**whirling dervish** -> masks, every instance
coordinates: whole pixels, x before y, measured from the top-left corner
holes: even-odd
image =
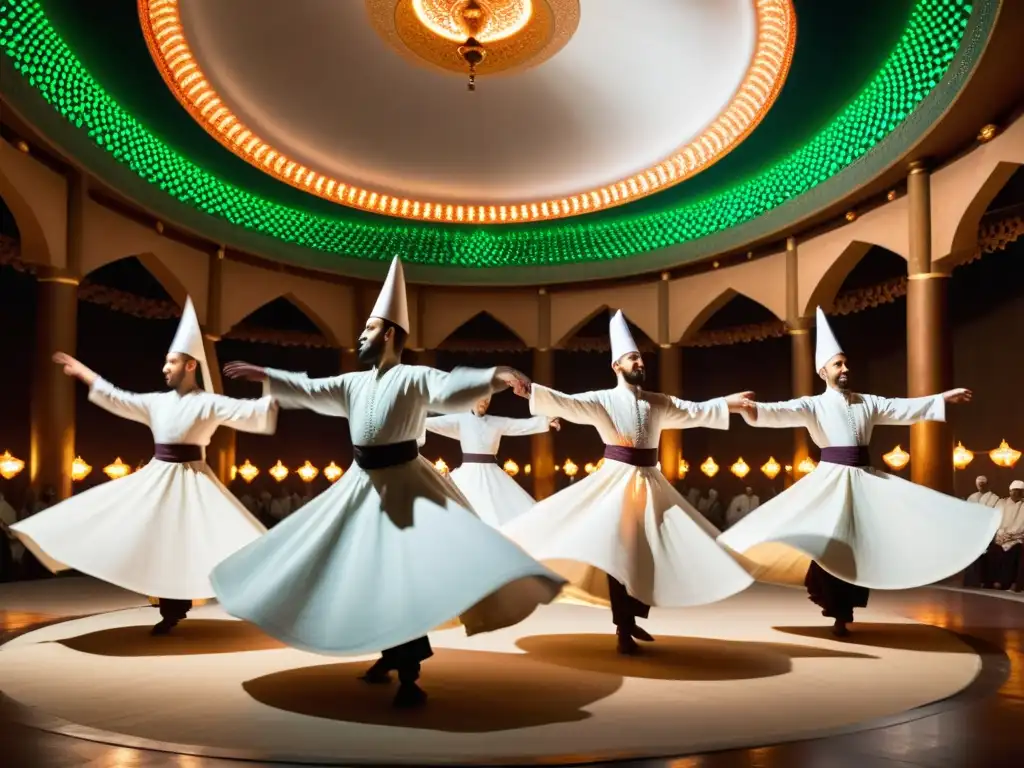
[[[971,391],[957,388],[934,396],[914,398],[888,398],[852,392],[847,358],[819,306],[817,310],[816,369],[827,386],[822,394],[776,403],[756,403],[755,409],[743,416],[753,427],[806,428],[821,451],[821,465],[789,488],[754,511],[718,538],[720,543],[750,560],[755,576],[766,581],[793,584],[803,582],[824,616],[834,619],[833,634],[846,636],[856,607],[866,607],[870,589],[907,589],[935,583],[966,568],[989,546],[1001,520],[999,511],[960,500],[871,468],[868,447],[875,425],[909,425],[922,421],[944,421],[947,404],[970,402]]]
[[[161,620],[152,630],[157,636],[169,633],[186,615],[195,599],[209,599],[215,595],[208,576],[217,564],[262,535],[266,529],[224,487],[206,463],[204,451],[216,429],[222,425],[246,432],[272,434],[276,429],[277,406],[269,396],[258,400],[241,400],[214,394],[198,319],[189,298],[162,368],[169,391],[139,394],[118,389],[72,356],[57,352],[52,360],[90,387],[89,401],[118,416],[142,423],[153,431],[155,457],[137,472],[79,494],[10,527],[30,551],[52,572],[73,569],[137,593],[159,598]],[[201,371],[205,392],[197,383],[197,369]]]
[[[546,499],[502,529],[505,534],[539,560],[545,562],[570,581],[573,595],[602,606],[610,603],[620,654],[638,653],[637,640],[654,640],[635,620],[647,617],[650,606],[681,607],[712,603],[742,591],[753,582],[749,574],[714,540],[719,532],[678,493],[657,467],[661,430],[700,427],[728,429],[730,413],[750,406],[750,393],[741,393],[699,404],[644,390],[645,370],[644,363],[621,310],[612,317],[610,325],[612,367],[617,379],[616,388],[569,395],[532,383],[529,393],[531,413],[596,427],[605,445],[603,466],[593,474]]]
[[[516,419],[489,415],[490,396],[476,402],[469,412],[430,417],[426,421],[426,431],[460,441],[462,452],[462,465],[450,473],[451,479],[470,503],[477,515],[491,526],[498,528],[530,509],[535,503],[534,499],[498,465],[497,454],[502,437],[531,435],[560,429],[560,421],[541,416],[525,419]]]
[[[354,467],[342,479],[215,570],[212,578],[219,601],[230,614],[254,623],[288,645],[322,654],[353,655],[384,651],[362,679],[370,683],[388,684],[391,671],[398,671],[400,685],[393,702],[400,707],[420,706],[427,696],[417,684],[421,662],[433,655],[427,633],[458,616],[469,635],[514,625],[557,596],[565,582],[477,517],[457,488],[418,453],[428,412],[462,412],[478,400],[510,386],[524,390],[529,380],[510,368],[440,370],[400,363],[410,326],[402,266],[397,256],[359,340],[359,359],[373,369],[321,379],[242,363],[227,364],[226,375],[264,382],[283,408],[307,408],[325,415],[346,418],[354,450]]]

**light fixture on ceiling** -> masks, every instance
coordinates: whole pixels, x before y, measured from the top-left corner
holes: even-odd
[[[469,73],[468,90],[475,91],[477,68],[488,56],[487,44],[513,37],[525,29],[533,15],[533,0],[412,0],[412,9],[419,22],[434,35],[458,42],[457,54],[468,65]]]

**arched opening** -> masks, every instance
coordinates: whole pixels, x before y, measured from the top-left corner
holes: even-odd
[[[463,323],[449,334],[438,346],[438,350],[473,352],[510,351],[521,352],[526,350],[525,342],[511,329],[488,312],[481,311]]]

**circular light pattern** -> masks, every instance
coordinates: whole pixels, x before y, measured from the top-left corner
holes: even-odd
[[[862,92],[806,145],[753,178],[724,191],[667,211],[600,222],[571,223],[536,229],[511,229],[428,227],[396,222],[367,223],[320,215],[274,202],[227,182],[178,153],[125,110],[96,81],[51,24],[38,0],[0,0],[0,48],[33,89],[65,118],[132,171],[183,203],[242,228],[313,250],[384,262],[400,251],[407,260],[424,264],[469,267],[536,266],[614,260],[705,237],[751,220],[807,192],[859,160],[902,123],[941,81],[955,58],[974,7],[983,7],[990,16],[996,0],[981,0],[973,5],[957,0],[918,0],[894,49]]]
[[[455,224],[510,224],[557,219],[588,213],[628,203],[670,187],[712,165],[741,143],[765,116],[781,90],[791,64],[796,36],[796,19],[791,0],[755,0],[758,33],[752,61],[731,102],[698,137],[661,162],[618,182],[558,199],[537,200],[508,205],[479,205],[468,201],[461,204],[402,198],[361,187],[309,168],[263,140],[230,109],[206,77],[190,47],[180,15],[181,0],[138,0],[140,21],[151,56],[172,93],[193,118],[224,147],[275,179],[334,203],[394,217]],[[441,7],[458,3],[422,0],[421,6],[436,6],[441,17]]]
[[[483,12],[481,29],[474,35],[478,41],[485,44],[498,41],[518,34],[531,19],[533,12],[533,0],[483,0],[479,3]],[[413,11],[421,23],[436,35],[457,43],[463,43],[471,33],[460,20],[469,0],[411,0]]]

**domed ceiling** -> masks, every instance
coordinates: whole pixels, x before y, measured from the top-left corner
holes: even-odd
[[[411,276],[442,281],[532,283],[632,274],[683,263],[751,240],[836,201],[892,164],[943,114],[968,76],[994,20],[998,0],[861,0],[855,10],[819,0],[294,0],[154,0],[98,4],[69,0],[0,0],[0,42],[4,98],[56,145],[109,185],[152,212],[206,237],[263,255],[355,275],[376,275],[395,252],[412,264]]]

